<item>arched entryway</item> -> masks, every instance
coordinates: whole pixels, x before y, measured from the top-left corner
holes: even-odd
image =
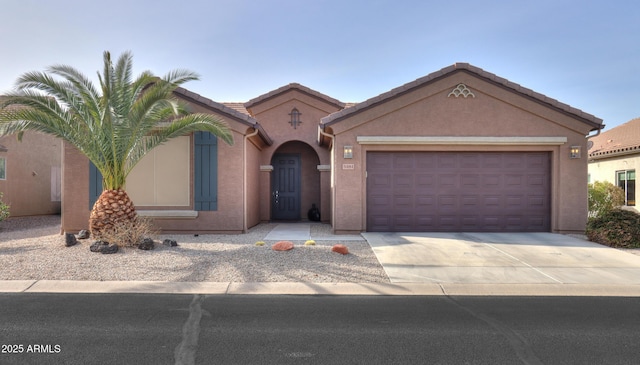
[[[318,171],[319,159],[315,150],[306,143],[298,141],[290,141],[280,146],[273,155],[271,161],[272,169],[271,184],[271,220],[278,221],[298,221],[307,219],[307,213],[314,203],[321,210],[321,189],[320,172]]]

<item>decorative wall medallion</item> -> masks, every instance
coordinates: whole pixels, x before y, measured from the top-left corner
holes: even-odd
[[[458,85],[448,94],[448,98],[449,97],[453,96],[457,98],[460,96],[464,96],[462,97],[467,98],[469,96],[475,98],[475,96],[472,91],[468,89],[466,85],[462,83]]]

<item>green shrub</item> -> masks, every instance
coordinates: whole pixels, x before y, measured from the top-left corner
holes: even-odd
[[[590,241],[613,247],[626,248],[640,248],[640,214],[629,210],[617,209],[613,209],[599,217],[590,219],[587,225],[586,234]]]
[[[603,182],[598,181],[588,185],[588,203],[589,217],[594,218],[599,217],[624,204],[624,190],[616,186],[609,182]]]
[[[9,209],[10,207],[2,201],[3,194],[4,193],[0,192],[0,222],[9,217],[10,214]]]

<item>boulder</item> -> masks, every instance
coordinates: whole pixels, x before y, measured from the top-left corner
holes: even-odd
[[[74,234],[70,233],[65,233],[65,246],[68,247],[76,245],[78,243],[76,238]]]
[[[170,239],[166,239],[164,240],[163,241],[163,245],[170,247],[173,247],[178,246],[177,242],[174,240]]]
[[[153,239],[149,238],[145,238],[138,244],[138,248],[142,250],[150,250],[154,249],[154,243]]]
[[[289,241],[280,241],[272,245],[272,250],[277,251],[285,251],[292,250],[294,247],[293,243]]]
[[[90,234],[88,230],[84,230],[84,229],[80,231],[77,236],[78,239],[88,239],[90,236]]]
[[[348,249],[345,245],[341,244],[337,244],[333,246],[331,250],[332,252],[336,252],[344,255],[349,254],[349,250]]]
[[[101,252],[103,247],[109,244],[108,242],[100,241],[95,241],[94,243],[90,245],[90,251],[93,252]]]
[[[98,252],[104,254],[112,254],[118,252],[118,246],[115,244],[111,244],[107,242],[101,241],[97,241],[90,245],[90,251],[98,253]]]
[[[114,244],[107,244],[105,247],[104,245],[101,251],[102,254],[113,254],[118,252],[118,245]]]

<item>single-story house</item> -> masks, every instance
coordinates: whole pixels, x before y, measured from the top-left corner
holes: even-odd
[[[640,118],[637,118],[589,139],[588,146],[588,172],[589,176],[588,180],[591,184],[596,181],[607,181],[625,190],[625,207],[638,211],[636,204],[636,171],[640,166]]]
[[[242,232],[263,221],[306,221],[308,211],[314,204],[320,211],[322,221],[330,223],[335,233],[353,233],[365,231],[511,231],[584,232],[587,216],[587,180],[586,136],[602,128],[602,120],[466,63],[458,63],[360,103],[348,104],[296,83],[289,84],[243,103],[219,103],[183,89],[175,93],[196,111],[215,114],[228,122],[236,142],[231,146],[221,143],[207,133],[196,133],[172,140],[145,157],[128,178],[126,187],[140,214],[154,217],[162,231],[187,233]],[[91,204],[100,192],[100,180],[87,159],[70,146],[65,145],[63,155],[63,230],[71,232],[86,228]]]
[[[21,142],[13,135],[0,137],[0,191],[3,195],[2,201],[10,206],[10,217],[59,214],[61,209],[61,160],[62,142],[54,137],[36,132],[25,132]]]

